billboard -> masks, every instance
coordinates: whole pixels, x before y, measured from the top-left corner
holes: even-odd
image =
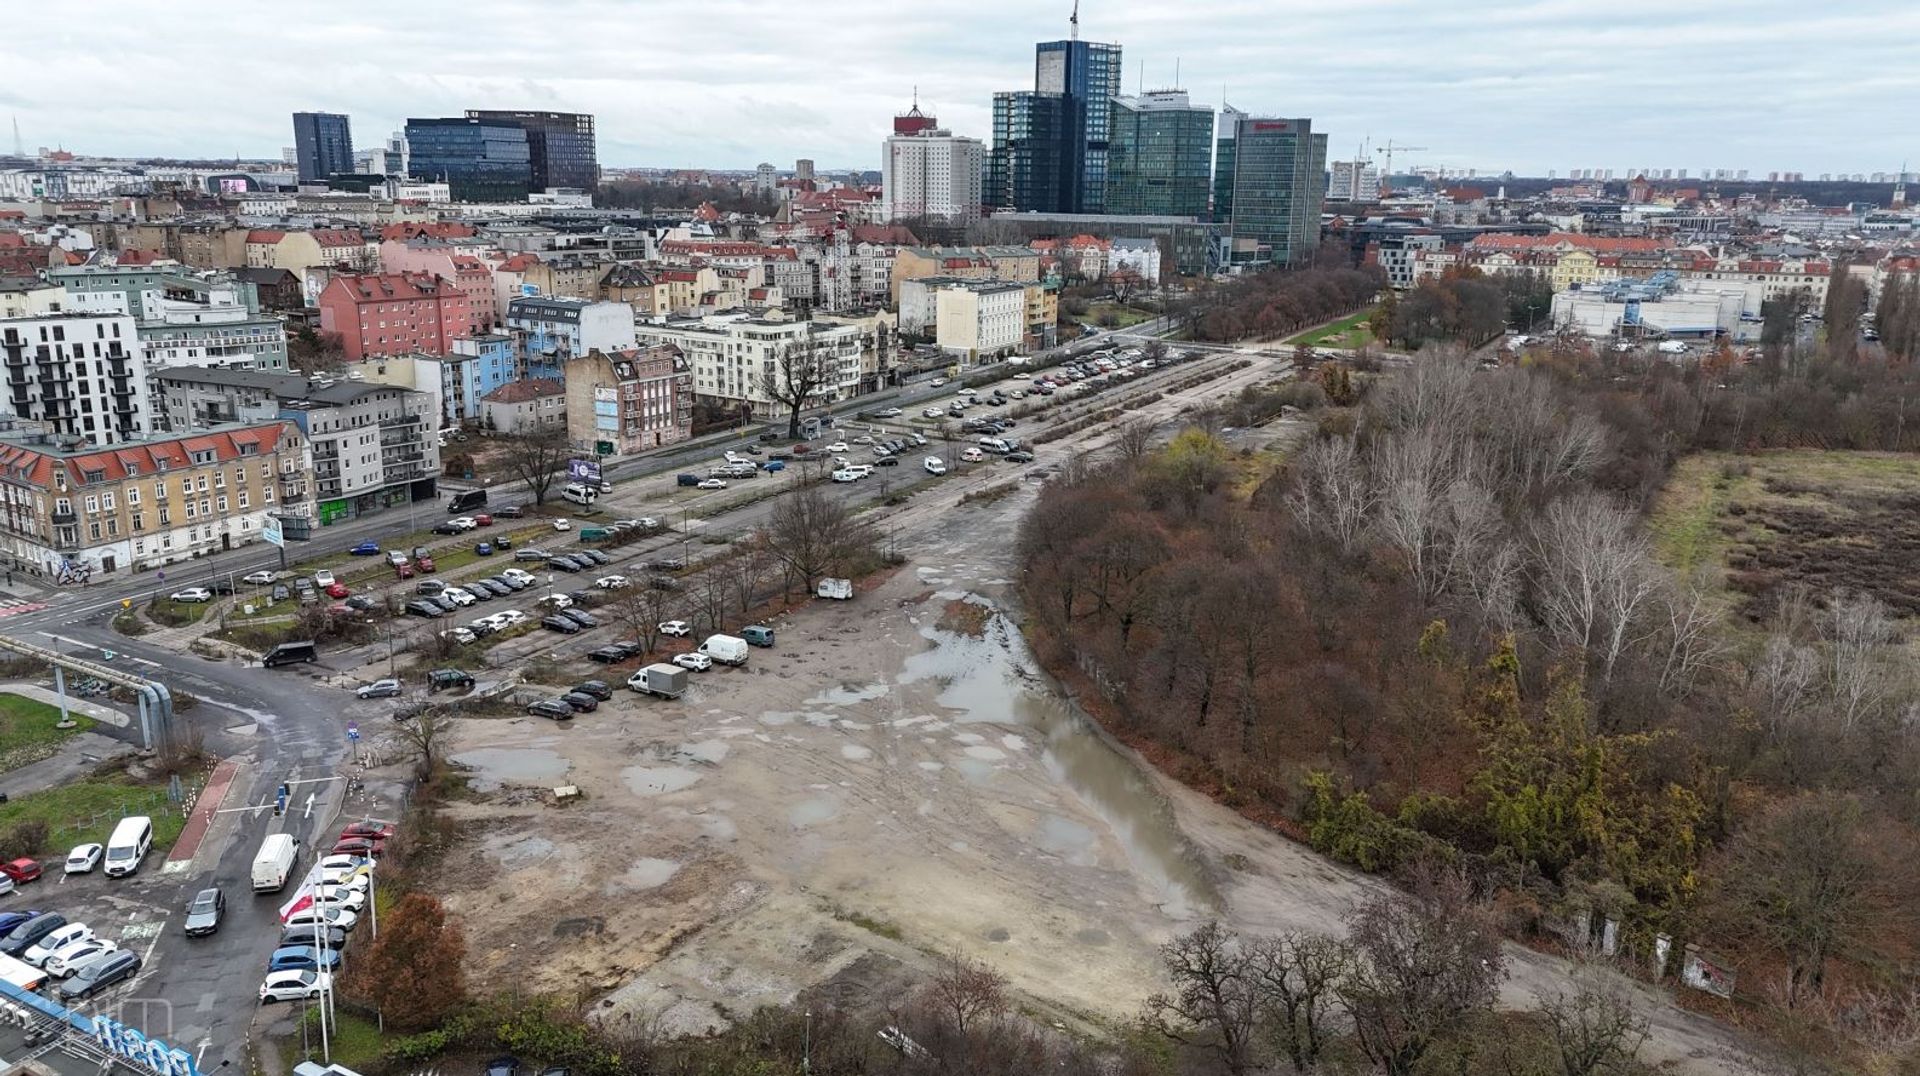
[[[567,474],[570,481],[593,483],[602,482],[601,467],[597,460],[577,459],[571,459],[568,464]]]
[[[285,540],[281,522],[278,517],[268,516],[262,524],[261,536],[263,540],[279,548],[284,548]]]

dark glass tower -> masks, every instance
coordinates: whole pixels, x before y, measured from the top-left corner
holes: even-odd
[[[1110,100],[1121,92],[1122,46],[1071,39],[1036,44],[1035,92],[1059,95],[1063,98],[1064,129],[1061,133],[1062,182],[1061,199],[1057,205],[1045,208],[1060,212],[1097,213],[1104,211],[1110,129]]]
[[[1028,210],[1054,211],[1062,203],[1065,165],[1063,150],[1066,106],[1062,95],[1019,91],[995,93],[993,104],[993,136],[983,197],[990,206]]]
[[[1214,121],[1212,108],[1192,106],[1184,90],[1150,92],[1137,97],[1116,96],[1111,102],[1105,212],[1113,214],[1186,216],[1204,220],[1208,216],[1211,191]]]
[[[534,185],[528,134],[517,125],[462,118],[408,119],[406,137],[409,149],[409,174],[416,179],[449,183],[452,200],[463,202],[524,202]]]
[[[353,154],[349,117],[345,115],[319,112],[297,112],[292,115],[299,183],[309,183],[321,181],[336,173],[350,173],[354,171]]]
[[[1320,218],[1325,194],[1326,134],[1313,134],[1309,118],[1237,117],[1232,154],[1229,235],[1232,239],[1252,239],[1268,250],[1270,262],[1293,265],[1310,257],[1319,239]]]
[[[507,110],[467,110],[467,118],[488,123],[515,125],[526,132],[532,172],[532,187],[536,192],[555,187],[593,190],[598,186],[599,178],[594,116],[585,114]]]

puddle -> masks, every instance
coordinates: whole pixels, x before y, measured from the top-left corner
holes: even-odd
[[[730,746],[723,740],[713,739],[690,744],[681,745],[674,754],[676,760],[713,765],[717,765],[726,758]]]
[[[1042,819],[1035,841],[1042,849],[1059,855],[1078,866],[1093,866],[1097,864],[1095,852],[1096,835],[1089,827],[1057,815],[1047,815]]]
[[[1005,759],[1006,753],[995,747],[977,745],[965,748],[965,752],[968,757],[984,761],[999,761]]]
[[[956,723],[991,722],[1025,727],[1027,736],[1000,738],[1006,749],[1020,751],[1036,740],[1043,766],[1071,789],[1107,824],[1130,862],[1161,895],[1161,907],[1175,919],[1187,919],[1219,907],[1219,897],[1205,877],[1196,854],[1176,824],[1169,806],[1133,762],[1113,748],[1040,670],[1022,638],[1005,617],[996,611],[979,638],[922,626],[919,633],[935,645],[908,658],[896,682],[934,681],[942,686],[935,699]],[[973,743],[951,767],[979,785],[991,781],[995,768],[984,752],[1004,757],[1002,750],[984,746],[985,738],[959,732],[954,739]]]
[[[622,770],[622,775],[631,791],[640,796],[654,796],[679,791],[690,787],[701,778],[697,771],[681,766],[632,766]]]
[[[478,748],[449,756],[451,761],[466,767],[471,771],[470,780],[475,791],[485,792],[497,790],[506,782],[551,784],[566,774],[569,764],[556,752],[535,748]]]
[[[805,700],[802,705],[813,706],[846,706],[874,700],[886,695],[891,688],[885,683],[861,684],[841,684]]]
[[[505,870],[515,870],[536,865],[550,857],[556,849],[555,843],[545,838],[534,836],[527,836],[509,842],[491,852]]]
[[[807,799],[793,806],[789,812],[790,824],[795,828],[805,828],[831,819],[837,816],[839,812],[838,805],[830,799]]]
[[[649,857],[637,860],[621,879],[621,883],[625,888],[643,890],[656,888],[666,883],[677,873],[682,865],[676,861]]]
[[[840,753],[843,758],[850,761],[862,761],[872,758],[872,751],[864,746],[848,744],[840,747]]]

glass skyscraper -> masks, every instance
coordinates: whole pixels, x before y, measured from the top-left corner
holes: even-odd
[[[1056,211],[1079,213],[1103,212],[1110,133],[1110,102],[1121,90],[1122,50],[1121,45],[1081,41],[1076,39],[1037,43],[1034,91],[1062,95],[1064,108],[1062,140],[1062,191]]]
[[[1252,240],[1266,250],[1266,260],[1280,264],[1296,264],[1310,257],[1318,243],[1325,188],[1326,135],[1312,133],[1310,119],[1249,117],[1243,115],[1236,117],[1227,177],[1230,184],[1228,231],[1230,240]]]
[[[529,149],[533,191],[543,191],[549,188],[575,188],[591,191],[598,187],[599,177],[594,116],[586,114],[510,110],[470,110],[466,112],[467,119],[496,124],[511,124],[525,130]]]
[[[463,202],[525,202],[534,184],[528,133],[518,125],[465,118],[408,119],[405,130],[409,150],[408,173],[416,179],[449,183],[452,200]]]
[[[992,119],[993,131],[984,195],[991,206],[1030,210],[1059,205],[1062,197],[1064,158],[1065,101],[1060,95],[1019,91],[994,94]]]
[[[1138,97],[1116,96],[1111,100],[1106,172],[1105,212],[1110,214],[1183,216],[1207,219],[1211,194],[1214,117],[1212,108],[1192,106],[1184,90],[1153,91]]]
[[[311,183],[325,180],[329,175],[355,172],[349,117],[345,115],[319,112],[297,112],[292,115],[299,183]]]
[[[1213,201],[1213,221],[1224,223],[1230,219],[1232,206],[1232,189],[1234,177],[1236,135],[1238,122],[1247,115],[1229,105],[1223,105],[1217,124],[1218,137],[1214,162]]]

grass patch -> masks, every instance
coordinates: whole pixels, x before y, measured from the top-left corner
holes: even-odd
[[[208,634],[208,638],[228,642],[253,650],[262,652],[293,637],[298,623],[297,616],[268,618],[253,618],[262,622],[224,627]]]
[[[991,612],[986,606],[956,598],[946,604],[937,623],[938,628],[952,633],[979,638],[985,635]]]
[[[112,628],[120,634],[135,637],[146,634],[151,630],[146,622],[131,610],[125,610],[116,614],[111,621]]]
[[[964,495],[958,500],[959,505],[976,504],[992,504],[1016,492],[1020,484],[1017,480],[997,484]]]
[[[1357,349],[1373,342],[1374,337],[1367,323],[1374,313],[1374,308],[1369,307],[1336,322],[1303,332],[1285,340],[1283,346],[1311,346],[1348,349]]]
[[[829,910],[835,919],[896,942],[904,940],[904,933],[897,924],[862,913],[835,906]]]
[[[57,707],[16,695],[0,693],[0,771],[10,770],[53,756],[62,741],[75,734],[91,729],[94,723],[91,719],[74,714],[75,727],[70,729],[55,728],[61,714]]]
[[[387,1037],[381,1034],[374,1020],[353,1013],[336,1006],[337,1021],[328,1024],[331,1063],[358,1071],[370,1070],[380,1062],[387,1046]],[[303,1059],[319,1062],[322,1054],[319,1035],[319,1009],[309,1006],[301,1019],[309,1046]],[[300,1056],[302,1042],[301,1027],[297,1026],[295,1032],[286,1039],[289,1054]],[[298,1007],[304,1003],[293,1002],[288,1004]]]
[[[1102,329],[1127,328],[1155,318],[1157,313],[1110,302],[1095,302],[1089,304],[1087,313],[1079,319]]]
[[[49,789],[17,796],[0,805],[0,830],[8,830],[22,821],[41,821],[49,828],[48,850],[62,852],[80,843],[106,841],[114,825],[124,816],[145,814],[153,818],[153,854],[163,854],[178,837],[185,823],[178,806],[167,801],[164,786],[136,783],[124,777],[90,777]],[[157,865],[149,864],[148,869],[157,870]]]
[[[183,626],[199,622],[206,614],[212,602],[178,602],[168,598],[156,598],[148,605],[147,615],[156,622],[169,627]]]

